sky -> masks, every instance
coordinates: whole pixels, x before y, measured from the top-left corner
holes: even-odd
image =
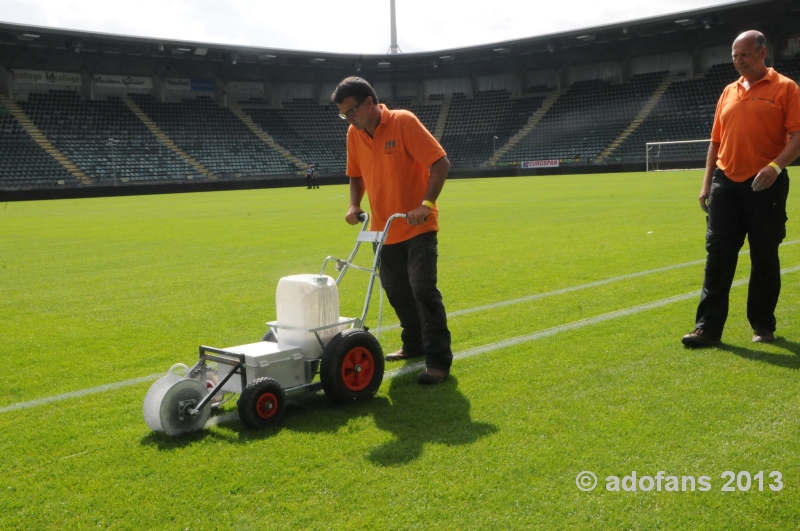
[[[56,28],[199,42],[233,44],[282,49],[340,53],[386,54],[390,46],[390,0],[342,3],[315,0],[0,0],[0,21]],[[554,1],[516,0],[466,0],[460,1],[396,0],[398,47],[405,53],[434,51],[511,40],[627,21],[729,3],[733,0],[560,0]]]

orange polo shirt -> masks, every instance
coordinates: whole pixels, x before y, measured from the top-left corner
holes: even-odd
[[[747,90],[743,84],[743,77],[725,88],[717,106],[711,140],[720,144],[717,165],[731,180],[738,182],[746,181],[779,155],[788,142],[788,134],[800,131],[800,90],[793,80],[777,73],[773,68],[768,68],[766,75]]]
[[[384,104],[378,104],[382,110],[381,120],[372,138],[366,131],[358,131],[352,124],[348,130],[347,145],[347,175],[352,178],[363,178],[372,211],[371,230],[382,230],[391,214],[406,213],[421,205],[429,183],[430,176],[429,167],[446,154],[440,144],[411,112],[403,110],[389,110]],[[434,206],[426,222],[412,227],[404,219],[394,220],[385,243],[391,244],[405,241],[420,234],[438,230],[438,208]]]

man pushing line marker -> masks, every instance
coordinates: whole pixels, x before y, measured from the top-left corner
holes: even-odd
[[[348,223],[357,225],[362,210],[360,206],[364,194],[368,193],[372,210],[371,227],[379,230],[394,213],[407,213],[407,223],[394,224],[380,253],[380,281],[401,323],[402,350],[386,357],[387,362],[426,356],[426,369],[417,376],[419,384],[439,384],[447,378],[452,361],[451,339],[441,292],[437,289],[438,231],[438,210],[435,203],[442,189],[451,165],[440,144],[411,112],[403,110],[391,110],[379,103],[373,87],[364,79],[350,76],[341,82],[331,96],[340,111],[340,117],[350,124],[347,136],[347,174],[350,178],[350,205],[345,218]]]

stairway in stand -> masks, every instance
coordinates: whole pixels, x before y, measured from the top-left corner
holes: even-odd
[[[122,100],[130,109],[158,139],[162,143],[193,167],[200,173],[211,179],[216,179],[216,175],[211,170],[207,168],[175,144],[139,107],[134,101],[127,97],[123,97]]]
[[[91,178],[83,171],[79,168],[65,155],[53,145],[31,120],[23,110],[14,102],[10,100],[4,95],[0,94],[0,101],[22,126],[40,147],[41,147],[74,176],[79,179],[82,184],[87,185],[93,184]]]

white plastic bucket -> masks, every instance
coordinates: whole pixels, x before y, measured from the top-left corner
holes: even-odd
[[[305,274],[280,278],[276,292],[277,320],[278,325],[298,328],[311,329],[339,322],[339,306],[338,289],[333,277]],[[313,333],[293,331],[277,328],[277,343],[281,345],[301,347],[305,358],[318,358],[322,353],[322,348]],[[343,327],[336,327],[317,332],[325,345]]]

